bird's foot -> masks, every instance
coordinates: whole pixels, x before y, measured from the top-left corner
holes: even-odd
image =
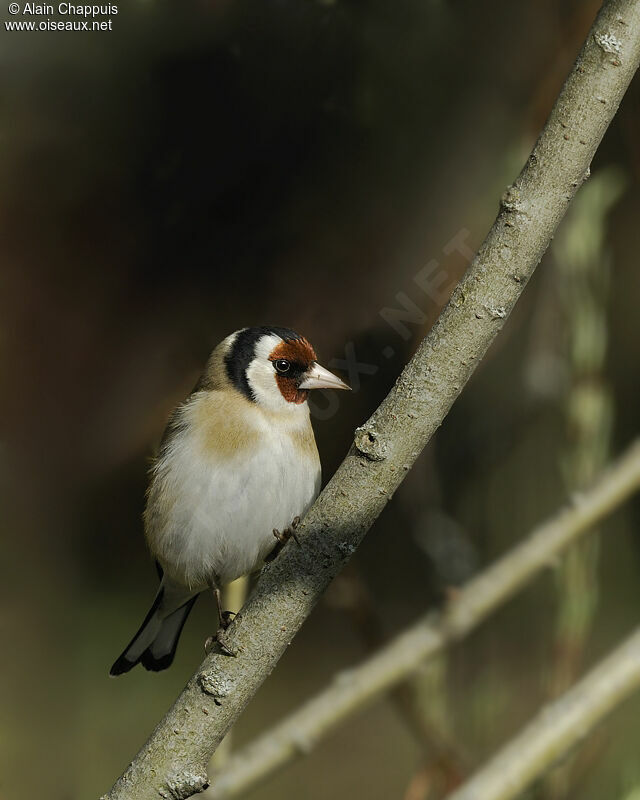
[[[277,541],[275,546],[265,559],[265,562],[269,562],[275,559],[289,539],[293,538],[300,547],[300,542],[295,532],[300,523],[300,517],[296,516],[290,525],[281,532],[276,529],[273,529],[273,534]]]
[[[232,618],[238,616],[236,612],[225,610],[220,613],[220,620],[221,630],[226,630],[232,622]]]
[[[235,612],[219,608],[218,611],[220,625],[215,635],[209,636],[205,642],[204,648],[207,655],[211,652],[216,644],[218,645],[223,654],[234,657],[238,654],[230,648],[226,638],[225,632],[231,623],[233,617],[241,616]],[[218,593],[215,598],[218,599]]]
[[[214,635],[208,637],[204,645],[205,654],[209,655],[217,644],[224,655],[236,657],[238,653],[231,648],[226,640],[225,634],[226,628],[221,626]]]

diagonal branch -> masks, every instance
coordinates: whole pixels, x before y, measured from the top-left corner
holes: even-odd
[[[572,504],[539,526],[522,542],[467,584],[441,615],[427,614],[358,666],[336,676],[332,684],[234,756],[217,777],[210,797],[222,800],[238,795],[297,757],[311,751],[319,741],[344,720],[408,677],[452,642],[458,640],[475,628],[556,559],[570,545],[640,488],[640,440],[638,440],[610,467],[588,491],[576,496]]]
[[[461,283],[454,291],[450,301],[385,400],[365,425],[357,430],[353,447],[299,528],[302,548],[288,548],[263,574],[242,615],[228,630],[228,640],[239,656],[231,659],[219,653],[210,654],[107,796],[108,800],[157,800],[158,796],[183,800],[200,791],[209,783],[205,769],[213,752],[272,669],[328,585],[363,539],[442,420],[508,317],[545,250],[572,197],[587,176],[591,160],[640,61],[640,0],[608,0],[601,10],[524,169],[503,197],[500,213]]]
[[[577,684],[558,699],[546,707],[515,737],[466,783],[458,790],[449,796],[447,800],[510,800],[518,796],[539,777],[544,774],[560,759],[583,740],[603,718],[640,687],[640,627],[621,645],[594,668]]]

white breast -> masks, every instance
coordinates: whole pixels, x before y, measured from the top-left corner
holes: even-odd
[[[195,589],[204,588],[212,582],[224,584],[259,567],[276,542],[272,529],[284,530],[296,516],[304,515],[317,495],[320,487],[320,464],[315,444],[311,438],[312,447],[300,448],[300,432],[310,428],[306,403],[288,418],[277,423],[254,408],[245,411],[251,436],[250,445],[227,448],[224,452],[208,447],[201,425],[194,425],[194,409],[187,406],[182,410],[184,426],[174,434],[171,446],[156,467],[150,490],[145,518],[149,545],[165,570],[175,579]]]

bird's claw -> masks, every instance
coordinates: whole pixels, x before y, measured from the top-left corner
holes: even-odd
[[[236,612],[226,610],[221,612],[220,619],[221,629],[226,630],[232,622],[233,617],[237,616]]]
[[[233,657],[237,657],[237,652],[231,649],[225,639],[225,628],[221,627],[217,631],[215,635],[209,636],[205,642],[204,646],[205,654],[208,655],[212,652],[216,644],[217,644],[223,654]]]
[[[283,546],[292,537],[300,547],[300,542],[296,532],[295,532],[299,525],[301,520],[299,516],[296,516],[290,525],[281,532],[276,529],[273,529],[273,535]]]
[[[265,559],[266,563],[272,561],[280,552],[289,539],[293,538],[297,545],[300,546],[300,541],[295,531],[300,523],[300,517],[296,516],[290,525],[281,532],[277,529],[273,528],[273,535],[277,541],[275,546]]]

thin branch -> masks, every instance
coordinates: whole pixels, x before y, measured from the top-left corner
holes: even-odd
[[[482,769],[458,790],[449,796],[448,800],[509,800],[518,796],[537,778],[543,775],[561,758],[586,737],[603,718],[640,687],[640,627],[621,645],[569,691],[541,711],[528,726],[491,759]]]
[[[558,449],[558,457],[566,487],[570,491],[583,489],[609,460],[614,412],[614,398],[606,374],[606,366],[612,262],[606,239],[608,217],[623,193],[626,182],[618,167],[613,166],[599,171],[576,200],[552,246],[556,288],[560,297],[564,345],[561,350],[566,370],[566,385],[561,397],[566,430]],[[600,537],[595,530],[593,535],[567,553],[557,573],[553,662],[550,669],[548,697],[554,699],[570,687],[580,673],[599,604],[600,572]],[[567,796],[573,778],[584,765],[568,761],[563,767],[552,772],[541,793],[543,800],[559,800]],[[585,329],[598,332],[598,346],[584,346]]]
[[[331,685],[282,721],[232,757],[224,771],[215,777],[211,798],[222,800],[238,795],[293,759],[309,752],[319,741],[344,720],[408,677],[452,642],[461,638],[477,626],[527,584],[541,571],[553,564],[559,554],[640,488],[640,440],[638,440],[604,473],[589,491],[575,497],[572,504],[538,527],[520,544],[467,584],[441,616],[429,613],[360,665],[336,677]]]
[[[358,429],[349,453],[298,529],[302,547],[289,547],[264,571],[241,616],[229,627],[227,639],[238,655],[235,659],[214,651],[207,657],[170,710],[106,797],[112,800],[157,800],[158,796],[183,800],[208,786],[207,767],[211,755],[275,665],[330,582],[349,559],[447,413],[476,366],[504,324],[544,252],[571,199],[588,174],[590,162],[640,61],[640,0],[608,0],[599,15],[527,163],[514,185],[505,193],[497,219],[466,274],[437,321],[383,403],[364,426]]]
[[[446,656],[443,652],[439,658],[431,660],[427,669],[425,663],[402,683],[389,691],[389,698],[422,752],[423,762],[407,788],[407,798],[428,782],[431,791],[443,789],[450,792],[471,772],[469,758],[459,745],[453,742],[448,723],[450,716],[446,707],[444,684],[447,676]],[[343,619],[348,615],[367,648],[366,652],[369,657],[390,641],[383,633],[383,625],[375,606],[373,595],[357,570],[346,570],[334,581],[334,589],[339,580],[346,588],[336,593],[342,595],[342,602],[333,602]],[[244,759],[251,759],[252,745],[238,753],[238,761],[232,761],[236,753],[232,752],[228,762],[219,768],[213,768],[215,788],[204,796],[220,797],[220,780],[223,785],[223,795],[226,796],[227,767],[233,762],[233,771],[244,770]],[[267,770],[251,781],[264,777],[271,769],[267,760]],[[270,732],[260,737],[260,742],[272,736]],[[256,750],[261,750],[256,740]]]

